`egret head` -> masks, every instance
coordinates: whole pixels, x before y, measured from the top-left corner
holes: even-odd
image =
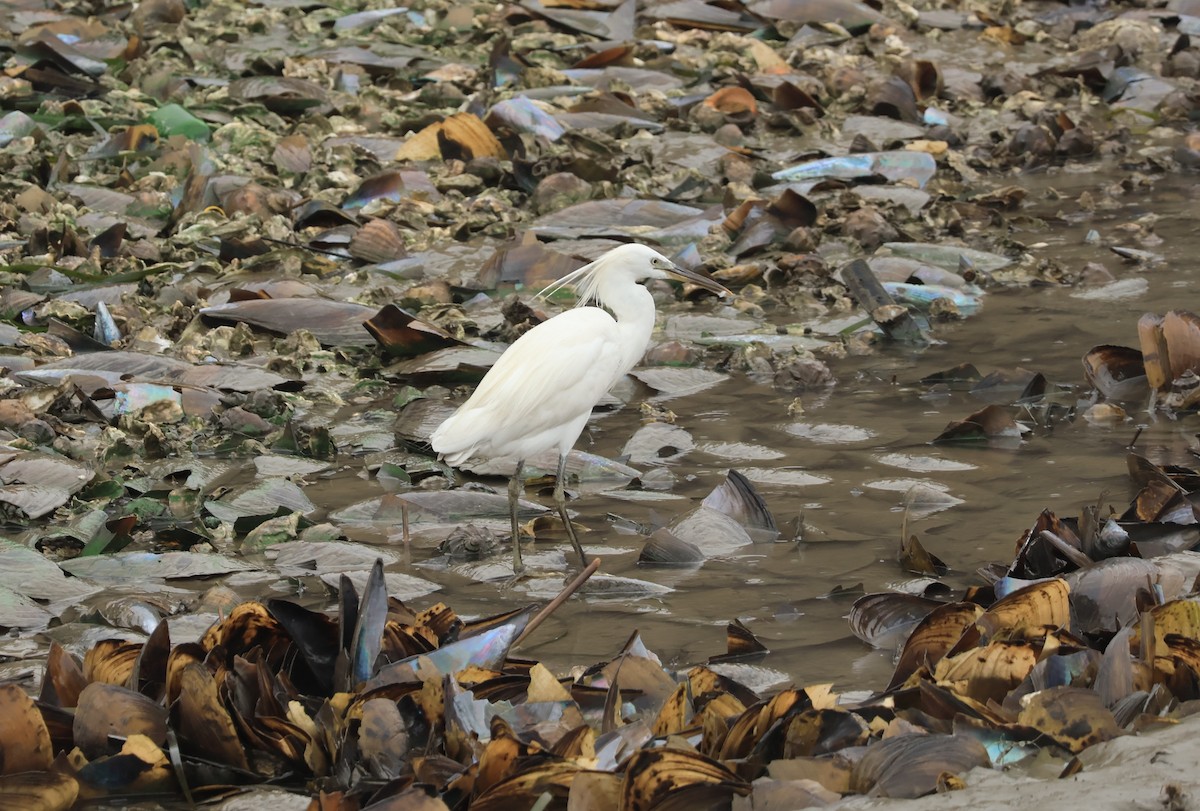
[[[596,297],[602,279],[609,277],[622,277],[636,283],[650,279],[676,280],[690,282],[723,297],[732,294],[729,290],[712,279],[690,270],[678,266],[653,248],[636,243],[629,243],[614,248],[593,262],[565,276],[539,293],[539,297],[544,297],[567,285],[575,286],[580,305]]]

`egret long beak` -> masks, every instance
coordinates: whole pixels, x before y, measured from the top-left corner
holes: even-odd
[[[731,291],[713,279],[699,273],[674,265],[667,271],[682,281],[689,282],[712,292],[723,298],[734,295]]]

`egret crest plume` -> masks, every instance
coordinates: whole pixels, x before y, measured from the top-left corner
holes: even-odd
[[[565,275],[536,293],[535,298],[545,300],[566,287],[573,287],[576,295],[575,307],[585,306],[591,302],[600,300],[598,291],[600,270],[596,265],[605,258],[601,257]]]

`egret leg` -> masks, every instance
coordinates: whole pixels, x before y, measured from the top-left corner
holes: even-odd
[[[567,458],[565,454],[560,454],[554,493],[555,504],[575,550],[579,556],[582,566],[587,567],[587,560],[573,527],[567,511],[564,487],[566,479],[566,464]]]
[[[524,462],[523,458],[517,462],[516,469],[510,481],[509,490],[509,500],[512,540],[513,546],[513,568],[515,574],[520,575],[524,570],[524,566],[521,560],[520,543],[520,530],[517,515],[519,494],[521,489],[521,480]]]

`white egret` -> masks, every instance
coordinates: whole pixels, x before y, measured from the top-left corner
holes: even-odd
[[[638,362],[648,346],[656,318],[652,294],[638,282],[653,279],[678,279],[692,282],[724,297],[731,292],[713,280],[677,266],[655,250],[639,244],[623,244],[539,292],[541,298],[567,285],[576,286],[577,306],[535,326],[513,343],[490,369],[469,399],[431,434],[432,448],[455,467],[474,459],[518,459],[508,488],[515,572],[522,572],[517,509],[525,458],[555,448],[559,456],[554,496],[556,507],[582,564],[587,562],[567,512],[564,489],[566,458],[585,426],[594,406],[612,385]],[[610,311],[585,305],[594,299]]]

